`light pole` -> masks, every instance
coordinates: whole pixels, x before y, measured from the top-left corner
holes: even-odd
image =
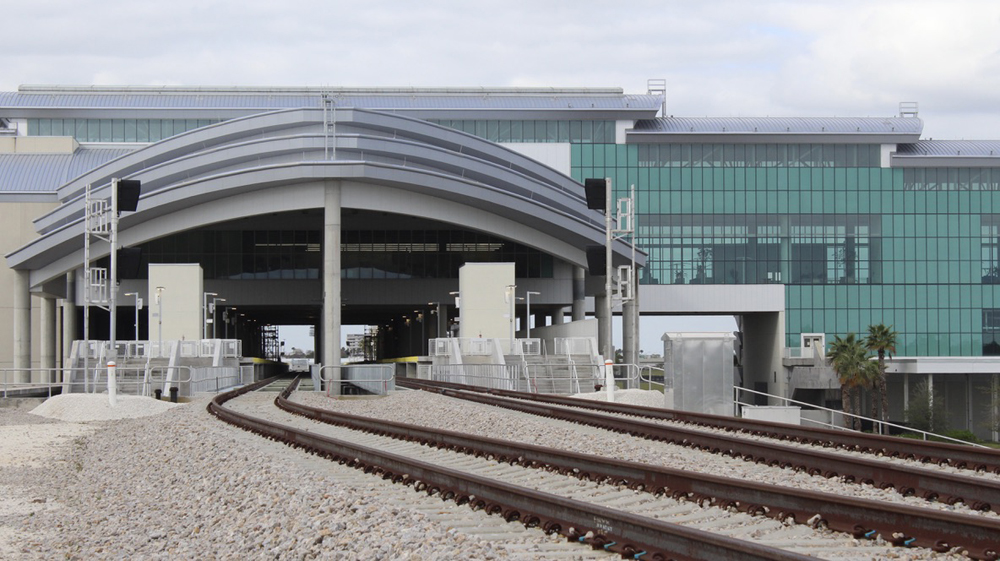
[[[530,305],[530,301],[531,295],[540,295],[540,292],[531,291],[527,291],[526,294],[526,317],[526,338],[530,340],[531,318]]]
[[[162,356],[163,352],[162,341],[162,294],[166,287],[157,286],[155,290],[156,294],[155,299],[158,309],[157,317],[158,321],[158,356]]]
[[[515,338],[515,303],[516,285],[506,285],[506,296],[509,306],[509,323],[510,343],[512,349]]]
[[[208,339],[208,334],[207,332],[208,328],[208,300],[209,296],[218,296],[218,293],[207,292],[203,292],[203,335],[202,339]]]
[[[224,302],[227,300],[224,298],[213,298],[211,306],[212,336],[213,339],[216,339],[217,331],[216,332],[217,318],[217,302]]]
[[[138,346],[139,334],[139,313],[143,306],[143,300],[136,291],[131,293],[125,293],[124,296],[134,296],[136,301],[135,310],[135,342]]]

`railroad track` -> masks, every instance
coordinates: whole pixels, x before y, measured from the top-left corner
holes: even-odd
[[[1000,535],[1000,524],[969,515],[949,516],[911,507],[873,507],[855,499],[822,498],[818,493],[797,493],[787,488],[773,488],[709,477],[701,479],[679,472],[542,448],[436,431],[306,407],[287,399],[288,390],[275,399],[279,407],[317,420],[378,434],[381,441],[371,447],[399,452],[404,443],[387,441],[388,436],[414,442],[406,445],[406,455],[427,463],[459,471],[521,488],[544,488],[549,495],[563,493],[562,501],[578,502],[582,494],[605,511],[571,522],[572,526],[534,514],[526,504],[504,506],[483,494],[475,494],[479,506],[511,518],[511,512],[527,523],[630,556],[646,551],[640,558],[701,558],[724,559],[722,551],[698,546],[695,553],[686,553],[681,543],[650,545],[615,533],[629,516],[655,521],[655,517],[671,517],[733,535],[765,535],[762,547],[776,550],[759,553],[763,558],[792,558],[805,549],[811,556],[838,551],[844,539],[803,526],[790,525],[793,520],[840,529],[857,536],[880,537],[896,545],[926,546],[942,552],[962,545],[973,559],[996,559],[996,552],[976,539],[984,534]],[[462,501],[464,490],[432,483],[425,476],[416,485]],[[735,558],[752,558],[752,544],[735,545],[739,553]],[[281,428],[271,427],[270,437],[289,430],[286,419]],[[340,437],[358,443],[358,434],[353,430]],[[796,546],[790,557],[769,557],[790,554],[777,548]],[[871,551],[853,555],[872,558],[881,554]],[[687,536],[680,540],[690,546],[695,538]],[[259,418],[252,430],[262,430]],[[358,457],[350,461],[371,465]],[[471,457],[444,450],[460,450]],[[342,459],[354,455],[341,451]],[[748,516],[748,512],[768,516]],[[711,509],[700,505],[723,507]]]
[[[887,457],[915,460],[920,462],[951,466],[957,469],[996,473],[1000,474],[1000,450],[978,446],[924,441],[850,431],[800,426],[734,417],[578,399],[566,396],[527,393],[445,382],[410,379],[402,379],[402,384],[412,388],[445,388],[479,392],[495,395],[621,414],[643,418],[676,422],[793,442],[840,449]]]
[[[987,511],[1000,504],[1000,481],[955,474],[896,464],[874,458],[858,457],[837,453],[824,448],[796,446],[742,438],[738,435],[705,431],[606,414],[604,410],[595,411],[603,403],[564,397],[574,403],[565,404],[551,402],[552,396],[536,396],[532,394],[520,394],[515,398],[501,396],[491,392],[450,389],[433,382],[408,380],[397,380],[397,386],[423,389],[453,397],[547,417],[559,419],[665,442],[697,448],[753,462],[792,468],[828,478],[841,477],[850,482],[862,483],[885,489],[891,488],[903,495],[916,495],[929,500],[950,504],[963,503],[975,510]],[[637,408],[645,415],[655,414],[656,408]],[[616,413],[626,412],[629,408],[619,405]]]
[[[266,437],[281,441],[392,481],[499,516],[508,521],[516,520],[531,528],[539,528],[547,533],[558,533],[574,541],[631,558],[660,560],[717,559],[803,560],[809,558],[802,555],[618,511],[545,493],[448,468],[385,451],[322,435],[313,429],[298,428],[237,411],[226,406],[227,402],[274,382],[271,378],[218,396],[208,405],[209,412],[224,421]]]

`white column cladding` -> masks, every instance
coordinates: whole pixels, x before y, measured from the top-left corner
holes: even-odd
[[[573,299],[571,315],[571,321],[581,321],[585,319],[586,309],[585,278],[586,273],[584,267],[573,267],[572,294]]]
[[[31,337],[30,313],[31,309],[30,282],[30,272],[26,270],[15,270],[14,297],[14,316],[13,335],[14,357],[13,368],[18,369],[29,369],[31,365],[30,343]],[[18,372],[15,378],[22,383],[31,383],[31,371]]]
[[[39,366],[43,370],[41,382],[51,383],[55,381],[56,353],[56,298],[45,296],[41,298],[40,319],[40,359]]]
[[[337,181],[327,180],[325,188],[323,258],[323,366],[340,366],[340,358],[341,321],[342,317],[341,302],[341,184]],[[330,391],[331,395],[340,395],[340,368],[331,368],[322,374],[331,380]]]
[[[62,326],[63,330],[62,339],[62,354],[64,367],[70,366],[69,361],[72,350],[72,344],[77,339],[76,326],[76,279],[74,270],[66,273],[66,294],[62,306]]]

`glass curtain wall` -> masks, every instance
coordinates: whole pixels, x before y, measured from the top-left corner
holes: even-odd
[[[823,332],[832,335],[864,332],[869,324],[886,323],[900,333],[899,356],[978,356],[1000,352],[1000,329],[993,313],[1000,308],[1000,199],[997,194],[1000,173],[990,168],[880,168],[880,146],[859,144],[664,144],[629,145],[577,143],[572,146],[573,178],[612,177],[616,198],[627,196],[629,185],[636,185],[639,246],[650,254],[640,281],[647,284],[751,284],[780,283],[786,285],[786,346],[799,346],[800,333]]]

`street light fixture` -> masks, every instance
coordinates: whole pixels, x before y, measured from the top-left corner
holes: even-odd
[[[211,306],[212,336],[213,340],[217,338],[217,332],[216,328],[217,322],[217,302],[224,302],[227,300],[224,298],[213,298]]]
[[[155,300],[158,307],[157,317],[158,321],[158,356],[163,356],[162,323],[162,317],[163,313],[162,308],[162,294],[166,288],[162,286],[157,286],[155,289]]]
[[[203,292],[203,334],[202,339],[208,339],[208,302],[209,296],[218,296],[218,293],[208,292]]]
[[[527,291],[526,294],[527,295],[526,300],[526,338],[530,340],[531,318],[530,305],[530,301],[531,295],[540,295],[540,292],[532,291]]]
[[[124,296],[134,296],[136,301],[135,310],[135,342],[138,346],[139,334],[139,313],[143,306],[143,300],[137,292],[132,292],[128,293],[125,293]]]

